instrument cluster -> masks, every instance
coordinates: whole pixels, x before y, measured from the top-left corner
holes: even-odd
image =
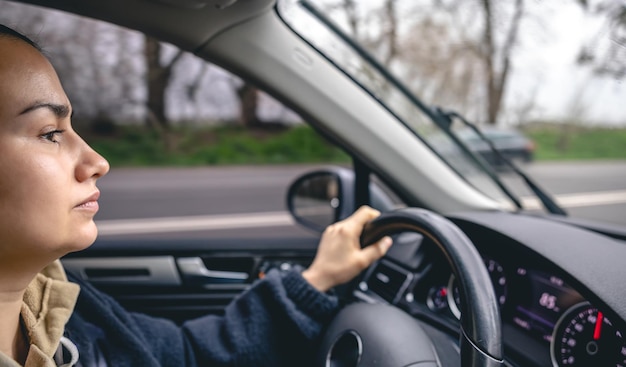
[[[537,265],[502,263],[491,257],[482,257],[490,277],[500,307],[503,323],[508,324],[545,347],[546,353],[548,348],[553,366],[557,367],[584,366],[607,366],[626,367],[626,342],[623,331],[618,329],[603,312],[585,300],[577,291],[558,276]],[[461,300],[455,277],[448,273],[434,276],[429,286],[425,289],[418,286],[413,290],[413,297],[424,301],[430,311],[452,318],[461,318],[460,306]]]
[[[611,320],[614,314],[590,302],[567,280],[575,281],[556,266],[539,255],[500,237],[475,237],[473,241],[480,252],[498,303],[500,307],[505,351],[522,365],[563,367],[598,366],[626,367],[626,328],[621,320]],[[399,306],[417,317],[429,319],[432,323],[453,332],[458,330],[463,301],[455,278],[447,261],[428,237],[412,233],[404,233],[394,238],[394,245],[383,259],[368,270],[358,285],[355,295],[366,301],[382,301]]]

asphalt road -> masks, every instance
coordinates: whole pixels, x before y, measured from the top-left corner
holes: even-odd
[[[551,194],[570,216],[618,224],[626,226],[626,161],[609,161],[605,162],[534,163],[525,167],[526,172],[543,188]],[[517,180],[511,179],[510,175],[505,175],[505,181],[517,188],[523,185]],[[525,197],[532,196],[528,190],[518,190],[518,195]]]
[[[280,228],[279,232],[287,236],[295,234],[311,233],[295,225],[285,210],[286,187],[299,175],[310,170],[316,166],[273,166],[267,167],[175,168],[167,169],[115,169],[100,181],[99,186],[102,192],[97,220],[101,236],[180,236],[180,232],[185,232],[189,236],[204,236],[208,231],[214,236],[251,236],[276,235],[277,230],[266,226]],[[572,216],[626,225],[626,162],[595,162],[591,163],[533,163],[524,168],[567,209]],[[505,179],[529,206],[537,205],[523,185],[510,174],[504,174]]]

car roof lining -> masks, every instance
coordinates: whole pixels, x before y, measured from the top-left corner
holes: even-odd
[[[218,33],[236,24],[259,15],[274,8],[275,0],[239,0],[229,6],[223,7],[219,6],[225,0],[171,0],[170,3],[180,3],[180,6],[169,5],[160,0],[118,0],[96,1],[68,0],[25,0],[19,2],[66,11],[76,14],[113,23],[130,29],[137,30],[166,42],[172,43],[184,50],[194,52]],[[189,2],[207,2],[206,6],[195,8],[188,6]],[[150,17],[138,17],[137,14],[150,14]]]

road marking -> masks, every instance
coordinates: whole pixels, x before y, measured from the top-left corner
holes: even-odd
[[[240,214],[194,216],[129,219],[115,220],[101,220],[96,222],[100,236],[165,233],[233,229],[239,229],[265,227],[277,227],[292,226],[295,222],[288,212],[277,211],[275,212],[264,212]],[[558,195],[554,197],[558,204],[565,208],[622,204],[626,203],[626,190],[616,191],[594,192]],[[532,210],[543,208],[541,204],[535,197],[523,197],[522,202],[525,209]]]
[[[626,203],[626,190],[620,190],[618,191],[590,192],[582,193],[564,194],[553,196],[557,203],[557,204],[564,208],[587,207],[592,206],[611,205],[622,204]],[[522,200],[522,204],[524,208],[529,210],[542,209],[542,205],[538,199],[534,197],[524,197]]]

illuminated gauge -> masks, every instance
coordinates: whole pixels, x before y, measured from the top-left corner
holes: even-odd
[[[615,327],[602,313],[588,303],[584,302],[571,307],[557,322],[551,341],[551,356],[554,367],[573,366],[607,366],[626,367],[626,346],[622,332]]]
[[[495,292],[496,298],[501,306],[505,304],[507,291],[507,281],[505,276],[503,267],[497,261],[487,258],[482,258],[485,264],[489,274]],[[460,307],[461,302],[459,289],[454,275],[451,275],[448,284],[448,304],[451,311],[456,318],[460,319],[461,314]]]
[[[447,291],[447,286],[435,286],[430,289],[426,300],[427,306],[433,311],[438,312],[448,308]]]

